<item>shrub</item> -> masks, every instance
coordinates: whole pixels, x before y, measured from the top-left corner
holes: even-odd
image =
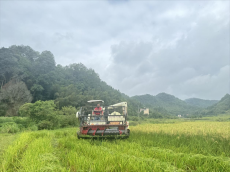
[[[134,116],[134,118],[133,116],[131,120],[134,121],[139,121],[138,118],[139,117]]]
[[[30,103],[29,105],[28,103],[22,106],[19,111],[20,115],[25,116],[27,115],[29,117],[30,121],[29,124],[32,121],[38,124],[38,128],[39,130],[44,129],[51,129],[58,128],[59,126],[58,114],[60,112],[56,110],[56,106],[54,103],[54,101],[50,100],[52,101],[38,101],[32,104]]]
[[[13,117],[13,120],[14,122],[23,126],[26,128],[30,125],[32,121],[28,118],[26,117]]]
[[[53,123],[50,121],[42,120],[44,121],[42,121],[38,124],[38,128],[39,130],[46,129],[51,130],[49,129],[54,129]]]
[[[68,107],[64,106],[64,108],[63,106],[61,111],[63,112],[63,115],[75,115],[77,111],[75,107],[69,106]]]
[[[78,126],[78,122],[75,115],[62,115],[60,116],[59,117],[60,127],[63,128],[63,127],[72,126]]]
[[[23,105],[19,108],[19,115],[23,117],[30,116],[31,109],[33,105],[32,103],[27,103]]]
[[[138,122],[136,121],[130,121],[129,124],[130,126],[134,126],[138,125]]]
[[[7,105],[3,103],[0,102],[0,116],[5,116],[6,114],[7,109]]]
[[[0,117],[0,123],[13,122],[14,122],[14,121],[12,117]]]
[[[20,128],[19,127],[16,123],[12,122],[7,122],[9,123],[4,123],[0,129],[1,133],[16,133],[20,131]]]
[[[19,124],[21,124],[26,127],[29,127],[38,124],[37,127],[39,130],[46,129],[53,129],[61,127],[73,126],[77,126],[78,122],[75,115],[77,111],[75,107],[69,106],[65,106],[60,110],[59,111],[54,103],[55,102],[51,100],[49,101],[38,101],[34,103],[28,103],[21,106],[19,110],[19,114],[22,116],[27,116],[27,118],[15,118],[14,121]],[[32,127],[35,129],[36,131],[36,127]]]
[[[29,126],[28,129],[28,130],[33,131],[37,131],[38,130],[38,126],[36,125],[31,125],[33,126]]]
[[[32,104],[30,103],[24,104],[24,105],[20,107],[19,111],[20,115],[24,116],[28,116],[34,121],[39,122],[44,120],[48,120],[50,121],[54,119],[56,104],[55,106],[54,101],[50,100],[52,101],[38,101]]]

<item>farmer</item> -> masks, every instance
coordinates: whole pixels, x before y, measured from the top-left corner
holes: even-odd
[[[100,104],[97,104],[97,107],[94,108],[93,114],[97,116],[96,118],[95,116],[95,120],[100,120],[100,117],[96,115],[103,115],[103,111],[101,107],[100,108]]]

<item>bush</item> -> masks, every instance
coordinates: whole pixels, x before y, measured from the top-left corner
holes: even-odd
[[[53,123],[50,121],[42,120],[44,121],[41,121],[38,125],[38,130],[46,129],[51,130],[49,129],[54,129]]]
[[[5,116],[6,114],[7,109],[7,105],[3,103],[0,103],[0,116]]]
[[[8,123],[4,123],[0,129],[1,133],[16,133],[20,131],[20,130],[19,126],[15,123],[14,122],[10,122]]]
[[[27,116],[30,117],[31,120],[38,122],[45,120],[51,121],[51,120],[55,119],[55,112],[56,104],[55,106],[54,101],[50,100],[51,101],[38,101],[32,104],[30,103],[25,104],[19,108],[19,114],[23,116]]]
[[[59,117],[60,127],[63,128],[69,126],[78,126],[78,120],[77,120],[75,115],[62,115],[60,116]]]
[[[24,105],[20,107],[19,111],[20,115],[29,117],[29,125],[31,122],[32,121],[38,124],[38,128],[39,130],[44,129],[51,129],[58,128],[59,126],[58,114],[60,112],[56,110],[56,106],[54,103],[54,101],[50,100],[52,101],[38,101],[32,104],[30,103],[24,104]]]
[[[75,115],[77,111],[75,107],[69,106],[68,107],[64,106],[64,108],[63,106],[61,111],[63,112],[63,115]]]
[[[59,111],[54,103],[55,102],[51,100],[49,101],[38,101],[34,103],[28,103],[21,106],[19,110],[19,114],[22,116],[27,116],[27,118],[15,118],[15,122],[19,124],[21,124],[27,128],[31,126],[33,126],[33,129],[36,130],[36,127],[34,126],[33,125],[37,124],[37,128],[40,130],[45,129],[55,129],[61,127],[73,126],[77,126],[78,122],[75,115],[77,111],[75,107],[70,106],[66,107],[61,107],[63,108]]]
[[[21,106],[20,105],[19,111],[20,112],[18,112],[20,116],[25,117],[31,116],[30,115],[31,109],[33,105],[32,103],[27,103],[25,104]]]
[[[23,126],[26,128],[30,125],[32,121],[28,118],[26,117],[13,117],[13,120],[14,122]]]
[[[31,125],[33,126],[29,126],[28,129],[28,130],[33,131],[37,131],[38,130],[38,126],[36,125]]]
[[[14,122],[13,118],[11,117],[0,117],[0,124],[3,123],[10,122]]]
[[[131,120],[134,121],[139,121],[138,117],[134,116],[134,118],[133,116]]]
[[[159,118],[164,118],[164,116],[160,113],[156,111],[153,111],[155,112],[151,112],[149,115],[149,118],[156,118],[154,119]]]
[[[130,121],[129,124],[131,126],[135,126],[139,124],[137,121]]]

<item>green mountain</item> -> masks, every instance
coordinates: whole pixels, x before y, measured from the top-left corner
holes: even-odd
[[[215,116],[221,114],[223,114],[229,111],[230,111],[230,95],[228,94],[226,94],[219,102],[207,108],[200,113],[204,116]]]
[[[154,96],[147,94],[146,95],[134,96],[132,98],[139,101],[141,103],[145,106],[157,111],[164,113],[175,115],[183,115],[190,114],[200,109],[199,107],[195,107],[187,104],[187,103],[172,95],[164,93],[157,94],[159,95]]]
[[[93,69],[89,69],[81,63],[76,64],[76,63],[65,66],[59,65],[56,64],[53,54],[49,51],[38,52],[27,46],[16,46],[14,45],[8,48],[0,48],[0,116],[17,116],[19,107],[25,103],[31,102],[33,103],[39,100],[45,101],[48,100],[54,100],[57,107],[60,109],[65,106],[72,106],[78,108],[85,105],[88,99],[101,99],[105,101],[105,105],[112,104],[123,101],[128,101],[128,113],[132,116],[138,116],[137,109],[145,106],[150,108],[150,117],[158,118],[165,117],[169,117],[172,115],[184,115],[188,114],[193,115],[217,115],[225,112],[229,110],[230,102],[229,93],[217,103],[204,109],[200,107],[205,107],[216,101],[208,101],[197,99],[190,99],[183,101],[171,95],[165,93],[161,93],[155,96],[147,94],[148,95],[135,96],[131,98],[106,84]]]
[[[93,69],[89,69],[80,63],[78,64],[74,63],[67,66],[56,65],[55,59],[53,55],[50,51],[37,52],[28,46],[16,46],[14,45],[8,48],[0,48],[0,116],[14,116],[18,115],[18,110],[21,105],[28,102],[35,102],[39,100],[45,101],[48,100],[55,100],[57,107],[61,109],[64,106],[73,106],[77,108],[86,104],[87,100],[96,99],[101,99],[105,101],[105,105],[108,105],[123,101],[128,101],[128,111],[129,115],[137,115],[137,101],[131,99],[117,90],[108,85],[100,79],[97,73]]]
[[[190,98],[185,100],[184,101],[189,105],[198,107],[205,108],[211,106],[217,103],[219,101],[217,100],[205,100],[197,98]]]

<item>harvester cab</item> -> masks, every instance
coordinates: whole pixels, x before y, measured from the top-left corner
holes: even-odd
[[[108,106],[103,106],[104,101],[102,100],[91,100],[89,101],[88,101],[87,105],[81,108],[79,112],[77,112],[76,117],[78,118],[80,125],[80,129],[77,134],[79,139],[80,138],[85,138],[100,137],[105,138],[103,137],[116,138],[128,138],[130,134],[129,126],[129,122],[127,120],[127,102],[122,102]]]

